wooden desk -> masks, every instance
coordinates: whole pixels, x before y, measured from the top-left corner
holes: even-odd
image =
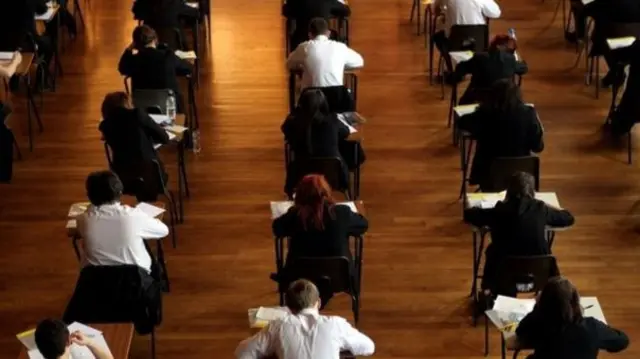
[[[132,323],[104,324],[94,324],[84,323],[98,330],[102,331],[104,337],[114,358],[115,359],[125,359],[129,357],[130,348],[134,331],[134,327]],[[29,359],[25,348],[22,348],[20,353],[17,359]]]

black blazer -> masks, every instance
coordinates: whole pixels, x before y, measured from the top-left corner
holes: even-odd
[[[606,38],[620,36],[612,34],[611,28],[612,24],[640,23],[640,2],[633,0],[595,0],[584,7],[584,15],[594,18],[594,29],[592,35],[592,41],[594,46],[593,50],[593,54],[601,54],[607,51]]]
[[[368,221],[360,214],[352,212],[347,206],[339,205],[332,206],[324,205],[324,230],[317,230],[310,226],[305,230],[298,216],[298,209],[293,207],[284,215],[274,220],[272,225],[273,233],[276,237],[289,237],[289,247],[287,255],[287,261],[293,257],[317,257],[344,256],[351,259],[349,248],[349,237],[363,235],[368,228]]]
[[[546,325],[539,310],[535,310],[529,314],[520,322],[516,331],[518,341],[522,342],[528,348],[534,348],[533,358],[538,359],[597,359],[600,348],[609,352],[618,352],[627,348],[629,341],[628,337],[622,332],[613,328],[598,320],[590,317],[584,318],[577,323],[570,325],[563,330]]]
[[[487,52],[478,52],[468,61],[462,62],[457,65],[455,70],[456,76],[459,82],[467,73],[472,75],[468,88],[460,100],[460,104],[466,104],[482,102],[484,93],[491,87],[493,83],[499,80],[513,78],[514,75],[524,75],[528,70],[526,63],[517,61],[514,53],[498,50],[494,50]]]
[[[491,247],[492,254],[500,256],[529,256],[550,254],[545,232],[546,227],[565,227],[574,224],[574,217],[566,210],[553,208],[538,199],[525,198],[521,200],[498,202],[495,207],[490,209],[472,208],[466,209],[464,213],[465,221],[479,227],[489,227],[491,231]]]
[[[145,161],[157,160],[157,154],[153,146],[155,144],[165,144],[169,142],[169,137],[165,130],[156,123],[143,111],[139,109],[118,108],[110,117],[106,118],[100,123],[99,128],[103,135],[105,140],[110,147],[113,153],[113,161],[115,165],[120,164],[139,163],[139,161]]]
[[[46,4],[47,0],[22,0],[20,1],[7,1],[0,13],[0,32],[3,36],[0,36],[0,50],[7,51],[15,51],[18,47],[30,48],[25,46],[28,42],[29,36],[36,36],[36,25],[34,17],[37,14],[44,14],[48,9]]]
[[[475,112],[461,117],[458,124],[461,129],[469,132],[477,141],[470,177],[470,183],[483,185],[487,181],[492,161],[498,157],[528,156],[533,152],[541,152],[544,148],[542,127],[537,117],[536,110],[532,107],[522,104],[509,114],[486,108],[481,105]]]
[[[338,120],[336,115],[332,114],[324,123],[307,126],[301,118],[297,118],[295,113],[286,118],[281,127],[283,133],[286,141],[291,146],[296,158],[315,157],[340,157],[339,144],[349,136],[349,130],[343,123]]]
[[[162,47],[154,48],[148,47],[138,51],[135,56],[129,48],[125,50],[120,60],[118,67],[119,71],[122,75],[131,77],[133,89],[172,89],[176,94],[180,94],[177,76],[186,76],[192,74],[192,66],[188,62],[177,57],[171,50]]]

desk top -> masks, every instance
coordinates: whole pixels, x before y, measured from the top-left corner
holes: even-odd
[[[102,332],[105,339],[114,358],[120,359],[124,359],[128,358],[133,335],[134,327],[132,323],[120,323],[116,324],[88,324],[92,327]],[[28,359],[28,355],[25,348],[23,347],[17,359]]]
[[[471,208],[472,207],[477,207],[486,209],[495,207],[496,203],[504,199],[506,192],[494,193],[484,193],[480,192],[478,193],[467,193],[466,198]],[[557,208],[561,208],[557,196],[555,192],[539,192],[535,194],[536,199],[538,199],[544,202],[549,205]]]
[[[480,104],[478,103],[474,103],[476,104],[461,105],[454,107],[454,113],[457,117],[461,117],[465,115],[473,113],[476,111]],[[535,105],[531,103],[527,103],[526,105],[530,107],[535,107]]]
[[[271,201],[270,206],[271,218],[273,219],[277,218],[287,212],[290,207],[293,206],[294,201]],[[356,209],[358,214],[359,213],[364,216],[365,214],[365,210],[363,202],[361,200],[350,202],[339,202],[336,204],[343,204]]]

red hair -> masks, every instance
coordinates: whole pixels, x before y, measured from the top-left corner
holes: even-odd
[[[305,231],[307,230],[310,223],[316,230],[324,230],[324,207],[327,203],[332,208],[335,202],[331,194],[332,190],[323,175],[315,174],[311,174],[303,177],[296,189],[295,196],[295,206],[298,211],[298,216],[302,224]]]
[[[512,53],[516,51],[517,47],[517,43],[515,39],[512,38],[507,35],[502,34],[500,35],[496,35],[491,41],[490,46],[490,50],[498,50],[507,51]]]

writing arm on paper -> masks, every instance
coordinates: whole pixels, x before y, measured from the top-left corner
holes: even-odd
[[[364,60],[362,56],[357,52],[347,46],[343,44],[345,48],[345,68],[349,69],[353,69],[360,68],[364,66]]]
[[[293,222],[297,217],[293,211],[289,210],[283,215],[273,220],[272,229],[274,236],[279,238],[291,236],[292,232]]]
[[[552,207],[546,204],[546,224],[551,227],[567,227],[573,225],[575,221],[573,215],[569,211]]]
[[[492,222],[494,209],[492,208],[484,209],[477,207],[474,207],[465,209],[463,215],[464,221],[472,225],[477,227],[481,227],[490,226]]]
[[[158,219],[150,217],[149,215],[140,211],[138,216],[136,216],[134,220],[138,223],[138,235],[145,239],[158,239],[166,237],[168,235],[169,231],[168,227],[164,223]]]
[[[162,144],[166,144],[170,142],[169,136],[165,130],[152,119],[149,115],[138,109],[137,116],[141,124],[144,131],[147,135],[151,137],[153,143]]]
[[[351,209],[347,209],[349,213],[349,236],[359,236],[364,234],[368,229],[368,220],[364,216],[359,213],[354,213]]]
[[[340,338],[342,342],[341,349],[351,352],[354,356],[367,356],[372,355],[375,351],[375,343],[367,336],[351,326],[344,318],[334,317]]]
[[[259,359],[268,357],[274,354],[274,350],[271,341],[270,327],[269,325],[253,336],[242,341],[235,350],[235,357],[238,359]]]
[[[118,71],[119,71],[121,75],[128,76],[132,76],[133,72],[133,62],[135,61],[133,53],[131,48],[127,48],[123,53],[119,61],[118,67]]]
[[[87,347],[95,357],[97,359],[114,359],[111,353],[105,348],[103,348],[99,345],[93,340],[80,331],[77,331],[71,334],[71,339],[72,343],[83,346]]]

